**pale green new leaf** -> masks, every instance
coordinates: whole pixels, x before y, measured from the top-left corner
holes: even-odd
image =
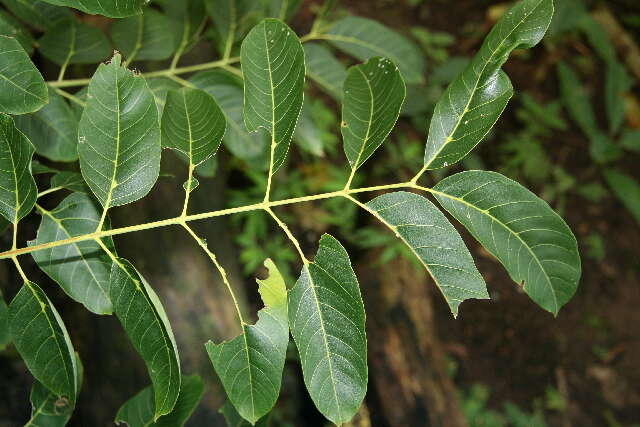
[[[271,172],[275,173],[284,162],[302,105],[305,69],[303,48],[296,34],[283,22],[269,18],[254,27],[244,40],[241,47],[241,60],[244,79],[244,119],[249,132],[264,128],[271,134]]]
[[[259,158],[265,155],[268,145],[268,134],[263,130],[249,134],[243,119],[243,97],[242,82],[227,73],[220,71],[205,71],[196,74],[189,80],[192,84],[206,92],[213,97],[224,113],[227,125],[223,142],[233,155],[242,159],[249,160]]]
[[[110,43],[102,31],[95,27],[81,23],[75,20],[70,20],[59,24],[47,30],[43,36],[38,40],[38,50],[44,56],[58,65],[67,64],[93,64],[102,61],[108,57],[112,51]]]
[[[74,409],[74,405],[67,400],[58,397],[39,382],[35,381],[32,387],[30,395],[30,400],[32,407],[31,417],[24,427],[64,427],[70,419]],[[77,377],[76,382],[78,385],[78,394],[81,389],[83,381],[83,366],[77,352],[75,355]]]
[[[170,413],[161,417],[154,423],[154,395],[152,387],[147,387],[128,400],[118,411],[115,420],[115,424],[125,423],[130,427],[182,427],[190,417],[200,401],[204,391],[204,384],[201,378],[196,375],[182,376],[180,392],[174,408]]]
[[[50,186],[52,188],[61,187],[74,192],[89,194],[91,193],[91,191],[86,184],[81,174],[76,172],[66,171],[60,171],[55,174],[51,179]]]
[[[133,202],[145,196],[151,189],[157,180],[159,173],[161,151],[160,138],[160,129],[154,97],[143,77],[134,75],[131,71],[121,66],[121,57],[117,53],[109,64],[100,64],[89,85],[87,105],[83,112],[79,126],[78,152],[83,177],[104,208],[108,208]]]
[[[73,15],[69,9],[52,5],[43,0],[0,0],[9,10],[24,22],[40,30],[45,30],[54,26],[63,21],[67,21],[72,19]]]
[[[364,64],[358,65],[350,68],[344,83],[344,92],[342,112],[342,123],[341,130],[344,142],[344,150],[352,169],[357,169],[372,155],[388,136],[397,121],[406,93],[406,89],[400,73],[396,66],[385,58],[372,58]]]
[[[617,170],[613,169],[611,170],[606,170],[604,174],[608,184],[618,198],[633,216],[638,223],[640,223],[640,183],[629,176]]]
[[[478,171],[469,171],[456,174],[445,179],[435,186],[434,194],[442,206],[468,229],[477,240],[504,265],[513,280],[522,285],[524,290],[538,305],[556,315],[561,307],[568,302],[576,291],[581,273],[581,266],[576,239],[566,223],[551,209],[547,203],[516,182],[494,172]]]
[[[146,8],[143,14],[115,21],[110,30],[111,37],[117,49],[122,53],[129,63],[135,60],[161,60],[169,58],[174,51],[175,45],[174,34],[166,29],[170,24],[169,19],[163,14],[151,8]]]
[[[81,303],[89,310],[97,314],[112,314],[112,305],[109,296],[109,284],[112,263],[110,258],[94,240],[87,240],[67,245],[44,249],[31,254],[40,268],[52,279],[59,284],[71,298]],[[100,220],[101,211],[95,201],[86,194],[74,193],[67,197],[53,210],[38,209],[42,216],[36,239],[28,244],[31,246],[43,244],[94,232]],[[107,246],[113,249],[113,242],[108,238],[103,240]],[[108,219],[103,229],[110,229]]]
[[[0,113],[0,172],[0,214],[11,223],[15,224],[30,212],[35,204],[37,196],[37,188],[31,172],[31,162],[34,151],[33,145],[15,126],[11,117]]]
[[[0,35],[15,38],[29,55],[34,51],[34,40],[30,32],[24,29],[19,21],[12,16],[0,10]]]
[[[313,262],[305,264],[300,277],[289,293],[289,325],[300,356],[306,388],[319,411],[332,422],[339,425],[351,419],[359,409],[366,392],[368,377],[364,306],[361,297],[358,282],[346,251],[336,239],[326,233],[320,240],[318,252]]]
[[[304,45],[306,69],[307,76],[314,81],[336,100],[342,100],[343,91],[342,93],[343,85],[347,75],[347,71],[343,64],[338,60],[330,50],[321,44],[313,43],[307,43]]]
[[[226,128],[226,124],[224,115],[215,101],[209,94],[200,89],[183,88],[178,90],[170,90],[167,95],[161,124],[162,132],[162,147],[176,150],[185,155],[192,166],[196,166],[202,163],[215,154],[221,143]]]
[[[458,161],[468,154],[488,133],[499,117],[513,94],[513,87],[509,78],[501,68],[513,50],[533,47],[542,39],[551,21],[553,13],[553,0],[521,0],[505,13],[486,38],[478,53],[460,75],[447,88],[436,105],[429,129],[429,133],[425,151],[424,164],[426,169],[435,169],[447,166]]]
[[[89,14],[97,15],[101,15],[113,18],[121,18],[142,13],[142,9],[143,5],[147,4],[148,0],[45,0],[46,2],[60,6],[66,6],[74,8]]]
[[[65,326],[57,311],[43,291],[34,282],[25,282],[22,287],[9,306],[9,326],[14,345],[33,376],[58,397],[65,398],[73,405],[76,399],[78,387],[77,380],[77,368],[73,348]]]
[[[393,231],[411,250],[427,270],[444,296],[453,314],[457,317],[459,305],[466,299],[488,299],[489,297],[484,280],[478,271],[472,257],[460,235],[443,214],[431,201],[417,194],[406,192],[394,192],[377,197],[366,204],[366,209]]]
[[[112,265],[110,280],[110,297],[116,314],[133,345],[146,364],[152,383],[154,394],[154,420],[172,411],[178,398],[181,382],[179,358],[174,336],[164,309],[158,297],[155,292],[133,266],[130,262],[122,258],[116,258]]]
[[[242,417],[253,424],[271,410],[279,395],[286,352],[289,340],[287,292],[284,280],[273,262],[269,258],[264,263],[270,274],[267,279],[257,281],[259,285],[258,290],[265,306],[258,314],[258,320],[255,325],[242,324],[243,333],[232,340],[216,344],[210,341],[205,344],[210,360],[223,385],[229,399]]]
[[[42,76],[18,41],[14,38],[4,36],[0,36],[0,112],[16,115],[35,112],[48,102],[48,96],[47,87]]]
[[[358,17],[346,17],[335,22],[326,33],[318,37],[328,40],[338,49],[363,61],[375,56],[386,57],[395,63],[400,70],[405,81],[409,84],[415,84],[424,83],[426,63],[423,55],[415,44],[401,35],[374,20]]]
[[[17,128],[27,136],[34,145],[37,153],[53,161],[68,162],[76,161],[78,157],[77,148],[78,118],[66,101],[52,89],[49,89],[49,103],[35,113],[17,116],[14,118]]]

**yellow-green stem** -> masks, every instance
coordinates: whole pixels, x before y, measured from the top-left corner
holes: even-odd
[[[275,214],[271,208],[268,207],[264,210],[271,215],[271,216],[279,226],[285,233],[296,249],[301,259],[304,264],[308,264],[309,262],[305,256],[302,250],[299,242],[292,233],[287,225]]]

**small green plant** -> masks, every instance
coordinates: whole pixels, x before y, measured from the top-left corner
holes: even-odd
[[[330,2],[320,9],[310,33],[300,38],[283,22],[292,17],[301,1],[158,1],[149,7],[144,0],[46,0],[26,5],[15,0],[1,0],[8,10],[43,33],[36,45],[40,54],[59,65],[58,79],[46,82],[29,57],[34,40],[13,16],[0,41],[0,214],[12,225],[13,243],[0,257],[12,261],[24,283],[9,305],[1,336],[9,336],[36,381],[31,396],[33,407],[31,426],[50,420],[64,426],[74,409],[82,383],[82,366],[71,336],[49,298],[21,267],[20,257],[27,255],[73,299],[98,315],[115,315],[148,368],[151,385],[125,402],[115,420],[133,425],[183,425],[202,396],[202,380],[181,373],[178,349],[163,304],[133,263],[117,254],[114,236],[170,226],[181,227],[212,261],[234,301],[242,333],[229,341],[204,345],[230,402],[222,409],[227,418],[261,424],[278,399],[290,333],[298,350],[305,385],[318,410],[335,425],[344,424],[358,411],[366,393],[368,376],[364,305],[348,253],[337,239],[325,233],[312,261],[275,209],[307,202],[334,199],[363,209],[386,225],[431,275],[455,317],[464,299],[489,299],[486,285],[460,235],[440,209],[422,193],[430,195],[496,257],[535,303],[555,315],[574,295],[582,271],[576,241],[570,229],[548,204],[514,181],[496,172],[470,171],[454,174],[427,188],[419,181],[429,171],[449,166],[465,158],[493,127],[515,91],[502,66],[514,49],[532,48],[542,39],[553,15],[553,0],[523,0],[515,4],[494,27],[476,55],[446,89],[434,108],[422,164],[405,181],[375,186],[359,186],[357,172],[389,136],[399,116],[408,86],[424,83],[425,58],[410,40],[374,21],[352,16],[329,22]],[[253,325],[246,322],[222,264],[190,224],[195,221],[258,211],[267,215],[282,231],[303,265],[296,284],[288,287],[273,260],[263,261],[270,275],[257,283],[264,306]],[[285,165],[292,139],[306,139],[306,150],[318,154],[309,133],[299,127],[315,109],[303,110],[305,76],[342,104],[340,130],[349,167],[337,189],[278,199],[276,173]],[[109,212],[146,196],[159,178],[162,149],[173,150],[187,166],[183,200],[172,217],[147,223],[113,226]],[[236,206],[199,213],[190,212],[190,196],[215,169],[214,156],[222,145],[251,168],[250,179],[265,184],[258,194],[235,194]],[[68,7],[117,19],[110,27],[110,37],[119,52],[98,66],[91,78],[65,79],[70,67],[104,61],[111,54],[111,41],[96,28],[80,22]],[[210,62],[180,67],[180,59],[204,36],[218,46],[220,57]],[[36,238],[25,246],[18,241],[18,224],[35,209],[42,217]],[[168,68],[142,72],[129,70],[129,64],[168,60]],[[55,208],[47,209],[41,198],[63,189],[72,192]],[[346,69],[334,56],[333,48],[364,62]],[[50,188],[37,189],[33,173],[53,173]],[[244,260],[276,255],[268,245]],[[68,162],[63,172],[47,166],[47,161]],[[366,203],[358,198],[371,192],[386,192]],[[259,230],[262,225],[249,217],[247,225]],[[207,6],[214,25],[207,27]]]

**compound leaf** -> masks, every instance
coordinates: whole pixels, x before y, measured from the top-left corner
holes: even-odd
[[[48,94],[47,87],[42,76],[18,41],[14,38],[4,36],[0,36],[0,112],[16,115],[35,112],[48,102]]]
[[[243,42],[241,48],[241,60],[244,79],[244,118],[248,131],[254,131],[264,127],[271,135],[271,153],[272,173],[275,173],[284,162],[302,105],[305,69],[303,48],[296,34],[283,22],[270,18],[264,20],[252,29]]]
[[[561,307],[566,304],[576,291],[581,272],[581,268],[576,239],[566,223],[546,203],[521,185],[495,172],[479,171],[468,171],[453,175],[443,180],[434,187],[434,195],[443,207],[469,230],[476,239],[503,264],[515,282],[523,285],[524,290],[538,305],[556,315]]]
[[[123,327],[134,346],[145,362],[151,379],[154,395],[154,402],[153,419],[157,420],[160,416],[168,414],[173,410],[179,395],[181,380],[179,358],[174,336],[164,309],[158,297],[155,292],[133,266],[130,262],[122,258],[115,258],[112,266],[110,280],[110,296],[114,310]]]
[[[424,77],[426,65],[424,57],[415,44],[396,32],[377,22],[369,19],[358,17],[346,17],[335,22],[327,32],[318,37],[327,40],[338,49],[363,61],[375,56],[386,57],[395,63],[400,70],[405,81],[410,84],[424,83]]]
[[[35,251],[31,254],[39,267],[52,279],[59,284],[70,297],[84,305],[89,310],[97,314],[112,314],[112,306],[109,294],[109,284],[112,263],[110,258],[94,240],[87,240],[67,245]],[[96,230],[101,214],[97,203],[86,194],[74,193],[67,197],[54,209],[49,211],[39,207],[42,218],[36,238],[30,245],[38,245],[90,233]],[[113,242],[109,238],[104,240],[108,247],[113,248]],[[104,229],[110,228],[107,219]]]
[[[513,50],[533,47],[542,39],[551,21],[553,13],[553,0],[522,0],[505,13],[486,38],[478,53],[460,75],[447,88],[436,105],[430,125],[424,160],[425,169],[435,169],[447,166],[460,160],[478,144],[495,124],[513,94],[513,89],[510,79],[501,68]]]
[[[34,282],[25,282],[10,304],[9,309],[9,325],[13,341],[16,348],[33,376],[49,390],[57,396],[68,400],[74,406],[78,389],[77,376],[77,369],[74,351],[65,326],[57,311],[43,291]]]
[[[182,376],[181,383],[180,392],[174,408],[170,413],[161,417],[155,422],[153,421],[154,413],[154,395],[152,387],[147,387],[128,400],[118,411],[115,420],[116,424],[125,423],[130,427],[182,427],[190,417],[200,401],[204,391],[204,384],[201,378],[197,375],[192,375],[188,376]]]
[[[49,103],[35,113],[17,116],[14,118],[16,126],[33,142],[37,153],[53,161],[68,162],[76,161],[78,157],[77,148],[78,118],[65,100],[52,89],[49,89]]]
[[[44,35],[38,40],[38,49],[42,55],[59,65],[66,64],[93,64],[102,61],[108,57],[112,51],[110,43],[102,31],[95,27],[78,22],[74,20],[64,21],[46,31]]]
[[[357,279],[351,266],[347,252],[335,238],[325,233],[320,240],[319,249],[314,261],[304,265],[299,279],[289,293],[289,324],[300,356],[306,388],[319,411],[332,422],[339,425],[351,419],[360,407],[366,391],[368,378],[366,337],[365,332],[365,313]]]
[[[258,314],[258,320],[255,325],[242,325],[243,333],[232,340],[217,344],[210,341],[205,344],[208,353],[215,370],[222,382],[228,397],[240,415],[252,424],[271,410],[279,395],[284,363],[289,339],[287,293],[284,280],[273,262],[268,258],[264,263],[270,274],[267,279],[257,281],[259,285],[258,290],[265,306]]]
[[[115,21],[110,30],[111,37],[117,49],[122,52],[129,63],[135,60],[160,60],[167,59],[174,51],[175,44],[173,32],[167,31],[167,28],[170,24],[169,19],[161,13],[151,8],[146,8],[143,14]]]
[[[57,396],[46,388],[42,383],[35,381],[32,387],[30,395],[30,399],[32,407],[31,417],[24,427],[64,427],[68,422],[75,408],[73,404],[66,399]],[[75,357],[77,371],[76,383],[78,384],[78,392],[80,391],[83,381],[83,366],[76,352]]]
[[[149,2],[146,0],[44,0],[47,2],[55,5],[72,7],[89,14],[97,15],[101,15],[113,18],[121,18],[142,13],[142,6]]]
[[[352,169],[358,169],[375,151],[385,140],[395,125],[406,94],[406,89],[400,73],[396,66],[385,58],[372,58],[364,64],[354,66],[349,69],[344,85],[344,93],[342,113],[342,125],[341,129],[344,141],[344,150]]]
[[[224,115],[215,101],[209,94],[200,89],[184,88],[177,90],[170,90],[167,95],[161,124],[162,130],[162,144],[164,148],[170,148],[178,151],[185,155],[192,166],[197,166],[213,156],[219,147],[226,128],[226,124]]]
[[[12,117],[0,113],[0,168],[3,172],[0,176],[0,214],[11,223],[15,224],[32,210],[37,197],[37,188],[31,172],[31,162],[34,151],[33,144],[15,127]]]
[[[438,208],[427,199],[417,194],[406,192],[394,192],[377,197],[366,204],[366,209],[393,231],[412,251],[428,271],[445,298],[453,314],[457,316],[459,305],[468,298],[489,299],[484,280],[478,271],[472,257],[460,235]]]
[[[161,152],[158,114],[153,95],[143,77],[134,75],[131,71],[121,66],[121,56],[117,53],[109,64],[101,64],[92,78],[89,87],[86,106],[81,117],[79,127],[78,153],[83,177],[104,208],[123,205],[137,200],[145,196],[155,184],[159,174]]]

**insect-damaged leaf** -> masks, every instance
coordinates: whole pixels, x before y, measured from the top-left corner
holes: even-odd
[[[272,173],[275,173],[284,162],[302,105],[305,69],[303,48],[296,34],[284,23],[275,19],[265,19],[251,30],[243,42],[241,49],[241,60],[244,79],[244,120],[249,131],[256,131],[260,128],[266,129],[272,135],[271,148]]]
[[[228,397],[240,415],[253,424],[271,410],[279,395],[283,369],[289,337],[287,299],[287,293],[284,280],[273,262],[269,259],[264,262],[269,272],[269,277],[264,280],[258,280],[260,294],[265,306],[258,314],[258,320],[255,325],[242,325],[243,333],[232,340],[217,344],[210,341],[206,343],[206,348],[215,370],[222,382]]]

